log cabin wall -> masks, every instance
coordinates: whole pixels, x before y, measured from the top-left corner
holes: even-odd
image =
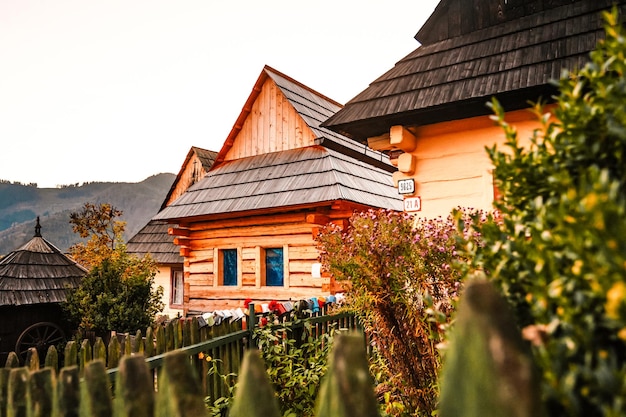
[[[310,128],[298,113],[273,80],[269,79],[262,86],[258,96],[249,110],[250,114],[244,122],[233,145],[225,156],[225,160],[231,160],[268,153],[315,145],[315,137]]]
[[[294,213],[276,214],[218,221],[193,223],[189,227],[189,234],[184,273],[185,277],[185,307],[188,312],[209,311],[241,307],[247,298],[260,302],[297,300],[313,296],[330,295],[328,278],[312,277],[312,266],[318,262],[318,252],[314,238],[318,225],[307,222],[307,212]],[[265,262],[264,251],[269,248],[282,249],[284,267],[283,272],[284,282],[282,286],[266,286],[264,280],[264,272]],[[221,256],[220,251],[231,249],[237,250],[237,285],[224,285]]]
[[[498,145],[499,149],[506,150],[503,146],[505,140],[504,131],[486,116],[467,119],[419,127],[407,127],[417,138],[415,150],[409,152],[415,161],[414,168],[399,166],[399,171],[394,174],[394,181],[411,178],[415,180],[415,193],[405,197],[420,196],[422,202],[420,216],[432,218],[439,216],[447,216],[456,206],[487,210],[493,209],[494,187],[492,172],[493,167],[484,148]],[[517,129],[521,144],[528,145],[532,132],[541,126],[527,109],[507,114],[507,121]]]

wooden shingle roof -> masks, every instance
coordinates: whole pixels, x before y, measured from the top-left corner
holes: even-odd
[[[64,302],[70,289],[78,287],[87,270],[66,256],[57,248],[41,236],[38,217],[35,236],[28,242],[0,260],[0,306]]]
[[[168,222],[156,220],[152,220],[147,224],[127,242],[127,252],[140,256],[148,254],[159,264],[183,264],[183,259],[179,253],[179,249],[173,242],[173,237],[168,234]]]
[[[168,223],[164,221],[150,220],[144,227],[128,240],[126,248],[127,252],[137,256],[142,257],[148,254],[160,265],[182,264],[184,259],[180,256],[179,249],[173,242],[173,237],[168,234]],[[187,155],[178,174],[162,204],[161,210],[166,206],[175,190],[182,180],[182,176],[187,166],[195,155],[200,162],[202,166],[198,173],[198,177],[209,171],[215,161],[217,156],[217,152],[204,149],[198,147],[192,146]]]
[[[559,78],[564,69],[573,69],[583,66],[588,60],[589,53],[603,36],[603,21],[600,12],[611,7],[613,0],[578,0],[562,6],[542,9],[535,13],[533,8],[518,8],[519,17],[459,34],[451,33],[444,39],[430,39],[424,29],[417,34],[429,42],[414,50],[321,125],[359,141],[388,132],[392,125],[422,125],[488,114],[485,104],[493,96],[497,97],[508,111],[528,107],[528,100],[537,101],[541,96],[548,101],[556,90],[551,81]],[[463,3],[458,0],[444,0],[437,8],[430,24],[434,28],[435,23],[447,20],[443,14],[455,12],[444,6],[449,3]],[[477,8],[491,8],[493,1],[479,0]],[[625,0],[619,0],[621,11],[626,12]]]
[[[238,216],[254,210],[266,210],[292,208],[323,204],[340,200],[376,207],[402,210],[402,200],[393,186],[392,178],[387,171],[323,146],[313,146],[265,154],[225,162],[215,167],[200,181],[188,189],[186,193],[156,215],[153,220],[177,220],[185,218],[206,217],[225,214]]]

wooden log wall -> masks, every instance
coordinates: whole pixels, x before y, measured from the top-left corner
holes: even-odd
[[[322,285],[325,279],[312,277],[312,267],[318,260],[318,251],[313,237],[318,225],[307,222],[306,212],[283,214],[271,214],[240,219],[195,223],[189,226],[189,235],[186,239],[187,249],[185,260],[185,307],[187,311],[210,311],[242,307],[247,298],[260,302],[297,300],[305,297],[327,295],[328,289],[323,293]],[[264,248],[282,248],[284,265],[284,287],[268,287],[263,285],[264,257]],[[234,286],[222,286],[219,281],[220,272],[219,251],[223,249],[238,249],[238,284]]]

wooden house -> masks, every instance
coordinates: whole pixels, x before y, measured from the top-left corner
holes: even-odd
[[[72,329],[65,319],[60,304],[65,301],[70,290],[78,287],[87,270],[65,255],[41,235],[41,228],[38,217],[33,238],[0,260],[0,337],[0,358],[4,359],[9,351],[15,351],[24,358],[30,346],[38,348],[40,355],[44,354],[49,345],[63,344]]]
[[[151,220],[127,242],[127,251],[140,257],[148,254],[156,261],[158,268],[154,284],[163,288],[163,300],[164,307],[162,314],[173,317],[183,314],[183,265],[184,259],[180,254],[179,248],[173,243],[174,237],[168,234],[169,225],[166,221],[158,220]],[[188,153],[160,209],[162,209],[179,197],[191,186],[197,182],[206,174],[213,164],[218,153],[197,147],[192,147]]]
[[[247,298],[259,303],[294,300],[330,294],[330,282],[319,275],[318,252],[314,238],[319,226],[332,222],[343,228],[353,212],[375,208],[402,209],[402,201],[393,185],[391,173],[394,169],[387,156],[321,127],[320,123],[341,108],[340,104],[269,67],[264,67],[210,171],[182,195],[157,214],[153,219],[172,223],[171,231],[184,259],[184,307],[187,312],[202,312],[241,307]]]
[[[556,90],[551,81],[559,78],[563,70],[579,68],[588,61],[589,53],[604,35],[602,13],[617,2],[622,13],[626,12],[625,1],[597,0],[442,0],[415,37],[421,44],[321,125],[372,148],[388,153],[397,167],[393,181],[405,195],[405,209],[426,217],[448,214],[452,208],[459,206],[491,209],[494,197],[492,167],[484,147],[504,142],[504,133],[488,118],[493,112],[485,105],[493,96],[498,99],[507,112],[506,121],[518,128],[519,138],[529,138],[538,124],[528,109],[528,101],[550,103]]]

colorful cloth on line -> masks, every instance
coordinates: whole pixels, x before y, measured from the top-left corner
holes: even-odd
[[[337,304],[343,304],[345,297],[343,293],[332,295],[324,297],[312,297],[296,301],[290,301],[280,302],[274,300],[268,303],[254,303],[254,308],[255,314],[262,315],[266,315],[272,313],[282,315],[293,311],[317,313],[326,305]],[[240,320],[248,314],[247,309],[253,300],[247,299],[244,304],[244,308],[217,310],[210,312],[203,313],[197,317],[200,327],[221,325],[220,324],[226,321],[231,323],[235,321]]]

